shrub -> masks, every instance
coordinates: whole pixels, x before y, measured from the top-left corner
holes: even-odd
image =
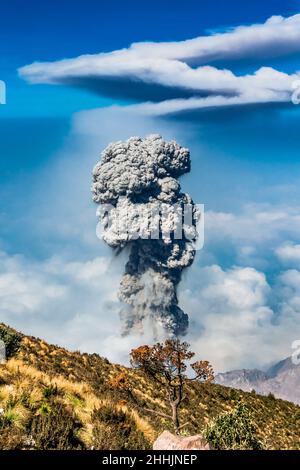
[[[83,445],[77,435],[78,432],[81,427],[80,423],[76,419],[76,417],[61,404],[53,403],[51,407],[47,411],[33,417],[30,428],[30,432],[35,442],[36,448],[40,450],[55,449],[59,450],[82,449]]]
[[[149,449],[150,445],[142,432],[138,430],[136,424],[132,418],[122,411],[118,410],[112,406],[104,406],[93,411],[92,420],[94,424],[93,431],[93,447],[97,450],[107,450],[109,444],[109,450],[142,450]]]
[[[9,329],[9,328],[2,324],[0,324],[0,339],[4,342],[6,350],[6,357],[9,358],[15,355],[18,351],[20,347],[22,336],[13,330]]]
[[[5,426],[7,427],[1,427],[0,438],[0,451],[5,450],[19,450],[23,448],[23,436],[20,430],[16,428],[12,431],[11,427],[9,426]]]
[[[204,435],[213,448],[217,450],[261,450],[263,447],[256,434],[256,430],[249,409],[243,404],[240,402],[234,410],[220,415],[209,424],[205,430]]]

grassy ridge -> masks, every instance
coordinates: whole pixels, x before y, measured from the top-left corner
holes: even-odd
[[[168,407],[163,391],[154,383],[136,371],[114,364],[96,354],[83,354],[48,344],[43,340],[22,335],[4,325],[0,325],[0,338],[5,336],[6,343],[11,342],[11,353],[7,362],[0,367],[0,449],[24,448],[39,449],[150,449],[155,438],[165,429],[171,429],[169,421],[145,410],[145,408],[168,413]],[[181,412],[182,423],[188,423],[184,428],[184,434],[195,434],[201,432],[210,420],[221,413],[232,410],[242,400],[251,411],[260,437],[268,449],[300,449],[300,407],[285,401],[236,390],[213,384],[202,385],[193,382],[189,384]],[[122,371],[126,371],[129,377],[130,393],[112,386],[114,376]]]

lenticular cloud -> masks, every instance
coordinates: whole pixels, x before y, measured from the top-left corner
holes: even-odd
[[[195,242],[197,238],[197,222],[199,214],[190,196],[181,192],[178,177],[190,171],[190,155],[188,150],[180,146],[174,141],[166,142],[158,135],[152,135],[145,138],[133,137],[124,142],[116,142],[111,144],[103,151],[100,162],[95,166],[93,173],[93,200],[99,204],[98,212],[102,226],[101,238],[118,253],[123,249],[128,248],[129,256],[120,285],[119,298],[124,304],[121,314],[122,327],[124,335],[134,331],[142,331],[145,326],[151,325],[154,335],[160,335],[162,331],[172,336],[186,333],[188,325],[188,317],[178,305],[177,287],[181,279],[183,269],[191,265],[195,256]]]

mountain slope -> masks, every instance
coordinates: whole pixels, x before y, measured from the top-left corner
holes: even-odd
[[[96,354],[82,354],[78,352],[70,352],[62,348],[48,344],[44,341],[18,333],[2,324],[0,328],[0,338],[5,336],[7,351],[10,357],[6,363],[0,366],[0,449],[49,449],[150,449],[155,438],[165,429],[172,429],[169,421],[145,410],[147,408],[162,412],[168,412],[168,406],[163,391],[155,383],[136,371],[114,364]],[[209,421],[220,413],[234,409],[241,400],[247,405],[258,428],[258,433],[267,448],[282,449],[300,449],[300,408],[288,402],[232,389],[213,384],[199,384],[191,381],[187,388],[186,398],[181,409],[181,423],[189,422],[184,429],[186,434],[200,433]],[[130,385],[130,393],[114,386],[114,377],[121,372],[127,372]]]
[[[258,393],[265,395],[271,394],[275,395],[275,397],[287,400],[300,405],[300,367],[292,363],[291,358],[288,358],[279,362],[270,368],[267,372],[263,372],[256,369],[252,370],[246,370],[248,369],[230,371],[225,373],[218,374],[216,377],[216,382],[227,387],[231,387],[245,391],[249,391],[254,390]]]

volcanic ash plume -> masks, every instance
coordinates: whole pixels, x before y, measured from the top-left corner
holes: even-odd
[[[98,212],[103,228],[101,236],[107,244],[118,252],[127,246],[129,250],[129,258],[120,284],[119,297],[126,305],[121,314],[124,335],[133,330],[142,330],[143,325],[152,325],[155,335],[160,334],[162,330],[171,336],[185,333],[188,326],[188,316],[178,307],[177,287],[181,279],[183,269],[191,265],[195,256],[194,243],[197,237],[196,228],[198,213],[190,196],[182,192],[177,178],[190,170],[190,156],[188,150],[179,146],[175,141],[166,142],[158,135],[151,135],[144,139],[135,136],[124,142],[111,143],[103,152],[101,160],[95,167],[93,173],[93,200],[99,204]]]

